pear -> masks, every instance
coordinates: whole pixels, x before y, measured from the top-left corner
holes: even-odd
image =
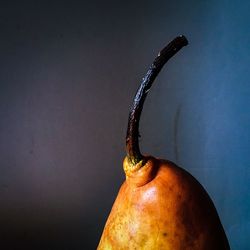
[[[144,102],[148,92],[154,80],[166,62],[182,48],[188,44],[187,39],[183,36],[179,36],[167,45],[158,55],[151,66],[143,80],[135,96],[134,101],[129,116],[126,143],[127,154],[123,163],[123,167],[126,177],[126,179],[121,187],[106,223],[97,250],[130,250],[134,249],[143,250],[226,250],[230,249],[228,241],[214,204],[208,194],[199,182],[189,173],[172,162],[150,156],[142,155],[139,148],[139,121]]]

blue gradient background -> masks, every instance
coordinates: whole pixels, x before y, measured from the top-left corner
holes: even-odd
[[[94,249],[97,245],[105,222],[124,177],[122,166],[128,111],[134,94],[145,72],[159,50],[176,35],[185,34],[190,42],[161,72],[146,101],[141,122],[141,147],[143,152],[174,161],[195,176],[207,190],[215,204],[233,250],[250,250],[250,111],[250,79],[249,74],[250,56],[250,1],[244,1],[119,1],[94,1],[90,2],[65,1],[61,2],[40,1],[1,2],[0,15],[0,187],[0,245],[7,249]]]

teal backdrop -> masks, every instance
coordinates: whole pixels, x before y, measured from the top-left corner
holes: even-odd
[[[124,177],[122,163],[125,153],[125,135],[129,108],[138,85],[158,51],[179,34],[185,34],[190,44],[171,60],[158,77],[146,100],[140,126],[142,152],[173,161],[191,173],[207,190],[214,202],[233,250],[250,250],[250,78],[249,74],[250,56],[250,2],[245,0],[200,1],[196,0],[186,1],[92,1],[8,1],[1,3],[0,14],[0,216],[0,244],[6,250],[21,249],[72,249],[96,249],[103,227]]]

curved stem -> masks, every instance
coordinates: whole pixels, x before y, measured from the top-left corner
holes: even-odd
[[[135,165],[136,164],[143,160],[143,156],[140,151],[139,146],[139,122],[144,102],[148,92],[151,87],[153,82],[164,65],[167,61],[179,51],[182,47],[187,45],[188,43],[187,39],[183,36],[179,36],[172,41],[162,50],[160,52],[150,67],[143,80],[134,98],[133,104],[130,110],[128,122],[128,125],[126,139],[126,146],[127,156],[130,162]]]

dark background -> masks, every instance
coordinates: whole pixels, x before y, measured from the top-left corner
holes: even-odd
[[[250,153],[250,114],[249,110],[250,98],[249,70],[250,60],[250,1],[208,1],[192,0],[188,1],[41,1],[2,1],[0,7],[0,197],[0,249],[26,249],[61,250],[96,249],[105,222],[124,177],[122,163],[125,152],[125,135],[129,108],[134,94],[145,72],[160,49],[177,35],[185,34],[191,43],[173,58],[160,74],[146,101],[141,122],[141,144],[142,152],[174,161],[194,175],[204,186],[214,201],[233,250],[250,250]]]

